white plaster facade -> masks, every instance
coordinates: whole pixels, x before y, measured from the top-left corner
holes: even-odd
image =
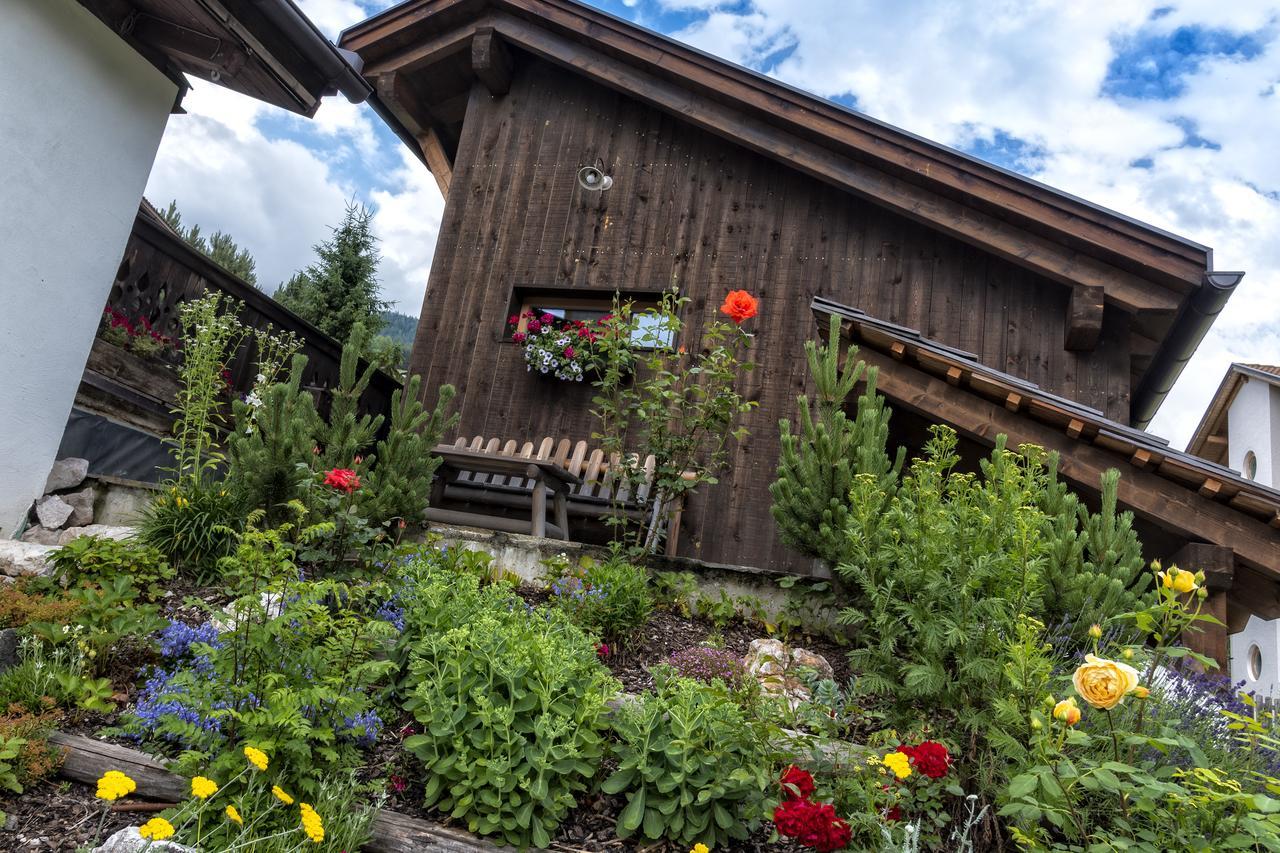
[[[1244,682],[1242,690],[1246,692],[1255,692],[1259,697],[1276,696],[1280,681],[1280,620],[1264,620],[1253,614],[1241,632],[1230,636],[1230,676],[1233,683]]]
[[[0,21],[0,189],[0,298],[0,536],[13,536],[32,500],[41,493],[63,432],[104,306],[177,91],[177,86],[74,0],[4,0]]]
[[[1280,488],[1280,387],[1258,378],[1243,375],[1241,385],[1227,412],[1228,466],[1243,473],[1262,484]]]

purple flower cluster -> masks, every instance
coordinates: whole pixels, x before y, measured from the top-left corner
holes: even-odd
[[[560,599],[566,599],[575,603],[581,603],[588,600],[605,598],[606,592],[602,587],[589,588],[580,577],[566,576],[553,582],[550,589],[553,595]]]
[[[391,624],[400,632],[405,631],[405,610],[400,604],[400,594],[396,593],[384,602],[375,614],[374,618]]]
[[[161,655],[171,660],[185,658],[191,653],[192,643],[201,643],[216,648],[222,648],[216,627],[209,622],[193,627],[178,621],[172,621],[160,634]]]
[[[746,681],[747,674],[742,661],[729,651],[699,645],[686,648],[678,651],[669,656],[667,663],[681,676],[707,682],[719,679],[731,688],[737,688]]]
[[[375,710],[371,709],[353,716],[344,718],[342,731],[358,745],[364,748],[369,748],[374,745],[383,726],[383,722]]]
[[[188,702],[186,688],[174,682],[182,669],[176,668],[170,671],[157,668],[144,683],[132,713],[137,725],[131,728],[130,736],[139,741],[156,733],[171,718],[194,727],[207,738],[219,739],[221,735],[221,719],[215,714],[203,714],[195,704]],[[203,739],[200,735],[186,736],[167,731],[162,738],[188,748],[200,746]],[[207,657],[197,657],[194,661],[194,671],[212,676],[212,666]],[[224,710],[230,706],[224,700],[212,704],[212,711]]]

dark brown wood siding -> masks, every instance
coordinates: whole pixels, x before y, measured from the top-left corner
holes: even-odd
[[[809,300],[820,294],[977,354],[982,361],[1124,420],[1128,410],[1127,324],[1124,315],[1109,310],[1101,342],[1091,353],[1063,349],[1068,293],[1063,287],[683,123],[679,119],[543,63],[526,62],[506,97],[493,98],[478,84],[471,94],[411,365],[424,376],[428,400],[445,381],[458,387],[462,419],[458,433],[525,440],[550,435],[590,439],[590,385],[571,386],[526,373],[519,347],[501,339],[514,288],[655,291],[677,284],[688,298],[685,345],[697,347],[699,324],[713,316],[728,289],[745,288],[761,298],[751,356],[759,366],[746,380],[747,394],[761,405],[748,421],[751,436],[732,447],[732,470],[687,512],[682,554],[716,562],[801,570],[804,564],[778,542],[768,508],[778,449],[778,418],[795,416],[795,396],[807,390],[802,341],[817,334]],[[599,160],[615,182],[608,193],[589,193],[577,187],[576,170]]]

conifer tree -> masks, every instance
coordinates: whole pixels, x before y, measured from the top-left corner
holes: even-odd
[[[856,350],[850,349],[842,369],[840,363],[839,317],[832,316],[827,344],[806,341],[805,351],[815,390],[815,398],[798,397],[800,431],[793,434],[789,419],[780,420],[781,451],[776,481],[770,487],[773,502],[771,510],[785,544],[821,559],[833,566],[842,560],[847,546],[847,528],[851,487],[857,474],[867,474],[877,478],[886,494],[897,478],[905,455],[901,448],[892,461],[887,453],[889,411],[875,389],[876,371],[853,359]],[[845,401],[865,372],[867,388],[858,399],[856,417],[850,421],[845,412]]]
[[[336,340],[345,342],[358,322],[372,335],[380,331],[383,323],[382,312],[391,305],[380,298],[377,270],[380,259],[376,251],[376,240],[372,231],[372,214],[364,205],[348,204],[342,223],[335,229],[330,239],[314,247],[318,257],[316,262],[294,276],[276,291],[274,298]]]
[[[411,376],[406,387],[393,392],[390,424],[387,437],[378,442],[376,449],[377,464],[369,476],[367,488],[361,492],[364,514],[375,523],[384,524],[400,519],[410,522],[420,520],[428,504],[433,477],[442,460],[430,452],[459,420],[458,412],[450,413],[456,390],[450,385],[441,386],[435,407],[428,413],[419,400],[421,377]]]
[[[384,420],[383,416],[359,415],[359,404],[377,366],[368,362],[363,371],[359,371],[360,361],[368,342],[368,335],[362,323],[355,323],[350,336],[343,348],[339,368],[339,382],[331,391],[331,399],[327,422],[320,430],[319,441],[322,448],[322,465],[326,468],[356,468],[355,457],[370,447]]]
[[[1149,591],[1149,577],[1131,512],[1116,512],[1120,471],[1111,468],[1101,476],[1100,512],[1092,513],[1057,477],[1059,457],[1051,453],[1048,462],[1049,484],[1041,499],[1041,508],[1047,517],[1043,538],[1047,546],[1047,557],[1043,572],[1045,585],[1044,602],[1047,623],[1083,642],[1091,624],[1104,622],[1113,615],[1132,611],[1142,606]]]
[[[261,403],[256,407],[245,401],[234,402],[235,426],[228,438],[228,470],[227,485],[239,495],[245,507],[263,509],[266,513],[265,523],[273,527],[286,519],[285,505],[301,495],[306,481],[311,477],[310,464],[320,423],[311,394],[300,387],[307,358],[295,354],[287,381],[273,384],[263,390]]]
[[[158,211],[167,224],[182,237],[190,245],[232,274],[257,287],[256,262],[247,249],[241,248],[229,234],[218,230],[207,240],[202,234],[198,223],[185,228],[174,199],[164,211]]]

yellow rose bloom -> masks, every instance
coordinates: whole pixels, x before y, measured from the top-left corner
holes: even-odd
[[[238,825],[243,826],[243,820],[237,809],[232,805],[228,805],[225,809],[225,814],[227,818]]]
[[[158,840],[163,840],[174,835],[175,831],[173,826],[166,820],[159,817],[155,817],[150,820],[139,828],[139,834],[143,839]]]
[[[1162,584],[1165,588],[1173,590],[1178,593],[1183,594],[1189,593],[1197,589],[1198,585],[1195,574],[1173,567],[1167,572],[1160,572]]]
[[[137,787],[136,782],[120,771],[112,770],[107,772],[98,780],[96,797],[108,801],[113,801],[134,792]]]
[[[260,771],[265,771],[268,766],[268,757],[264,752],[256,748],[247,745],[243,750],[246,759]]]
[[[912,772],[909,759],[907,755],[903,753],[894,751],[884,756],[882,760],[883,765],[889,768],[899,780],[905,779],[910,776]]]
[[[272,787],[272,794],[285,805],[292,805],[295,800],[277,785]]]
[[[1085,658],[1086,662],[1077,668],[1072,679],[1077,692],[1089,705],[1102,710],[1109,710],[1120,704],[1126,695],[1134,690],[1138,685],[1138,674],[1134,668],[1126,664],[1100,658],[1089,653]]]
[[[1055,704],[1052,714],[1054,718],[1063,722],[1069,726],[1073,726],[1077,724],[1081,717],[1081,711],[1076,704],[1074,697],[1070,697]]]
[[[299,804],[302,829],[311,841],[319,845],[324,839],[324,830],[321,818],[310,805],[304,802]]]
[[[218,789],[218,785],[212,780],[206,777],[200,776],[195,776],[191,781],[191,786],[192,794],[196,797],[203,800],[214,794]]]

